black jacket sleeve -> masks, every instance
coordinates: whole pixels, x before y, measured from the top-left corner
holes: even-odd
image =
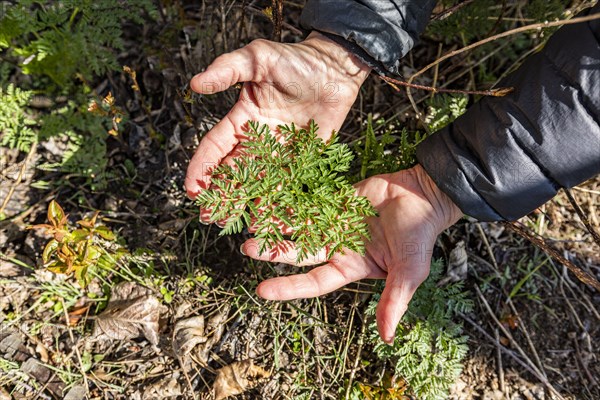
[[[301,15],[301,24],[304,28],[319,31],[348,48],[368,65],[380,73],[389,72],[398,74],[400,59],[410,51],[427,24],[436,1],[432,0],[308,0]]]
[[[418,160],[441,189],[450,196],[463,212],[480,220],[512,220],[527,214],[553,197],[561,187],[570,188],[600,173],[600,20],[564,26],[551,37],[541,52],[531,57],[515,72],[501,82],[500,86],[514,87],[515,91],[504,98],[483,98],[452,124],[425,140],[417,149]],[[587,13],[600,13],[600,4]]]

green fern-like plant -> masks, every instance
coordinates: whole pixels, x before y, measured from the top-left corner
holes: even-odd
[[[4,49],[10,55],[17,56],[22,71],[27,74],[48,76],[60,87],[71,85],[76,75],[86,80],[109,71],[119,69],[115,51],[123,48],[122,31],[122,21],[127,20],[142,24],[144,13],[155,16],[156,10],[151,0],[143,0],[132,2],[113,0],[97,0],[57,1],[23,0],[9,6],[3,4],[4,14],[0,21],[0,50]]]
[[[431,132],[436,132],[449,124],[466,112],[468,103],[468,97],[464,95],[436,95],[428,103],[428,111],[425,118],[425,122]]]
[[[268,126],[250,121],[245,133],[249,140],[243,143],[243,154],[234,160],[234,165],[221,165],[214,170],[212,181],[214,188],[202,191],[196,200],[201,207],[212,210],[211,221],[218,221],[228,218],[221,235],[241,232],[244,226],[256,225],[256,236],[261,242],[260,252],[280,246],[287,237],[297,243],[297,262],[323,248],[327,249],[329,257],[345,248],[364,254],[364,238],[370,237],[365,218],[376,214],[367,198],[356,196],[354,189],[343,175],[349,170],[354,155],[347,145],[338,143],[335,136],[326,142],[317,137],[318,126],[312,120],[307,129],[299,129],[295,124],[279,126],[277,133],[271,132]],[[284,236],[280,230],[280,222],[289,228],[289,236]]]
[[[30,91],[23,90],[11,84],[4,90],[0,85],[0,145],[18,149],[27,152],[37,140],[37,134],[34,128],[36,122],[28,112],[27,107],[31,98],[33,93]]]
[[[448,390],[462,371],[462,361],[468,351],[467,338],[463,333],[462,325],[453,321],[457,314],[469,312],[474,305],[462,288],[462,283],[453,283],[438,288],[437,284],[443,271],[442,261],[432,261],[430,276],[417,290],[404,317],[397,328],[395,341],[391,346],[384,343],[379,339],[376,323],[372,323],[369,328],[371,341],[374,345],[374,351],[378,357],[390,360],[395,367],[395,373],[408,382],[411,391],[421,400],[441,400],[447,398]],[[366,311],[370,315],[375,315],[376,306],[380,296],[375,294]]]
[[[355,144],[354,148],[359,164],[359,171],[356,176],[356,180],[362,180],[374,175],[395,172],[413,167],[417,163],[416,154],[416,148],[428,135],[418,132],[410,132],[406,129],[399,130],[391,124],[386,124],[385,120],[374,121],[369,113],[362,139]],[[375,127],[383,127],[383,133],[377,137],[375,131]]]

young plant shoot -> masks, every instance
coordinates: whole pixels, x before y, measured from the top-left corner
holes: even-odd
[[[246,133],[248,141],[243,142],[241,155],[235,158],[233,165],[219,165],[212,173],[212,188],[203,191],[195,198],[200,207],[211,211],[210,221],[226,220],[222,235],[242,232],[244,226],[253,226],[260,243],[259,251],[281,249],[287,239],[294,241],[297,249],[297,263],[325,248],[329,257],[346,249],[364,254],[365,246],[364,240],[370,238],[366,218],[377,214],[366,197],[356,196],[354,189],[343,174],[349,170],[353,155],[347,145],[338,143],[335,135],[326,142],[317,137],[318,126],[312,120],[307,129],[300,129],[293,124],[279,126],[277,132],[271,132],[268,126],[249,121]]]

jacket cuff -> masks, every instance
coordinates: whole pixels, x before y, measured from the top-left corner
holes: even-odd
[[[417,147],[417,160],[438,186],[464,213],[481,221],[515,220],[526,215],[555,196],[559,187],[547,177],[540,167],[528,157],[510,134],[506,135],[491,131],[476,135],[477,128],[481,129],[480,121],[481,111],[471,109],[460,121],[463,130],[452,124],[428,138]],[[473,108],[478,108],[482,105],[477,103]]]
[[[303,28],[318,31],[322,33],[331,35],[330,37],[343,45],[359,57],[368,65],[380,73],[387,72],[399,74],[400,59],[410,51],[425,27],[435,4],[435,0],[411,1],[383,0],[308,0],[301,15],[301,24]],[[336,39],[331,36],[336,36],[341,39]]]

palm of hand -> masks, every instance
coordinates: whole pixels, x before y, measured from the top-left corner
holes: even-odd
[[[419,166],[412,169],[392,174],[375,176],[356,185],[358,195],[367,196],[380,215],[369,219],[369,227],[372,235],[364,256],[351,252],[335,255],[331,260],[325,260],[325,250],[304,261],[301,265],[312,265],[326,263],[304,274],[273,278],[262,282],[256,291],[261,297],[272,300],[286,300],[319,296],[361,279],[386,279],[386,285],[377,309],[378,326],[381,337],[388,342],[393,340],[396,327],[416,289],[428,276],[432,250],[438,233],[454,222],[461,215],[451,210],[445,213],[436,199],[432,200],[425,173]],[[292,243],[285,247],[290,250],[283,254],[264,253],[259,255],[257,241],[251,238],[242,247],[244,253],[256,259],[294,264],[296,254]]]
[[[341,64],[322,48],[326,42],[309,38],[300,44],[282,44],[259,40],[241,49],[217,58],[206,71],[193,79],[191,85],[194,90],[203,93],[214,93],[225,89],[238,82],[244,82],[238,101],[230,111],[202,140],[189,166],[185,184],[189,196],[194,198],[202,188],[207,188],[210,180],[210,168],[224,161],[228,162],[227,157],[232,155],[239,142],[244,139],[243,128],[250,119],[273,127],[290,122],[290,118],[305,125],[313,118],[320,126],[319,135],[326,140],[334,130],[338,130],[355,99],[361,84],[368,74],[368,70],[347,59]]]

